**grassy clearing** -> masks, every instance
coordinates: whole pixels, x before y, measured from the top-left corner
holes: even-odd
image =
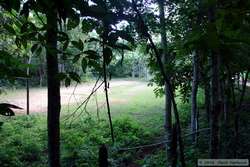
[[[109,126],[107,119],[107,111],[106,111],[104,94],[101,89],[97,94],[100,117],[99,122],[96,115],[96,102],[94,96],[90,101],[87,110],[89,114],[85,112],[79,115],[79,111],[73,116],[66,120],[70,114],[74,111],[77,105],[62,106],[61,129],[61,155],[62,166],[76,166],[97,167],[98,147],[104,143],[109,145],[109,152],[110,162],[112,166],[132,165],[137,166],[154,166],[158,167],[165,166],[165,153],[164,148],[158,148],[155,150],[151,150],[147,153],[140,150],[135,150],[123,152],[118,152],[118,148],[130,147],[157,142],[163,138],[164,134],[163,123],[164,113],[163,109],[164,105],[164,99],[155,97],[152,87],[147,87],[147,82],[138,82],[134,84],[123,86],[117,86],[110,89],[110,99],[116,143],[112,147]],[[23,115],[10,118],[0,118],[4,123],[0,130],[0,167],[24,167],[28,166],[35,167],[40,167],[47,166],[47,144],[46,113],[38,113],[27,116]],[[184,134],[189,133],[190,109],[190,104],[184,103],[177,97],[178,106]],[[195,157],[200,157],[207,158],[207,152],[203,151],[202,153],[191,145],[189,139],[185,139],[186,146],[186,158],[190,160],[188,166],[192,167],[195,161]],[[201,134],[199,147],[207,151],[208,141],[208,137]],[[201,113],[204,113],[202,108],[203,100],[203,91],[199,89],[198,105]],[[208,126],[206,121],[202,121],[204,127]],[[245,120],[245,124],[250,121]]]
[[[163,116],[163,98],[155,98],[152,87],[147,87],[145,82],[141,82],[134,85],[128,86],[118,86],[110,90],[111,111],[113,116],[115,136],[116,136],[116,145],[110,148],[111,162],[113,166],[118,166],[125,161],[130,161],[133,157],[131,152],[119,154],[115,151],[118,148],[138,145],[152,142],[151,139],[162,134]],[[111,143],[104,96],[101,90],[97,96],[100,109],[100,121],[97,121],[96,114],[95,98],[91,99],[87,108],[90,114],[90,116],[84,112],[81,116],[76,115],[65,121],[65,119],[74,109],[78,105],[62,106],[61,140],[62,166],[97,166],[97,153],[99,145],[105,143],[111,146]],[[11,118],[0,118],[4,122],[0,132],[0,160],[1,166],[10,166],[14,167],[31,166],[46,166],[47,157],[46,138],[47,138],[46,125],[46,114],[42,113],[38,113],[30,116],[18,116]]]

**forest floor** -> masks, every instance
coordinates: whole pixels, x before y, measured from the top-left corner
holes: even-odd
[[[85,100],[86,98],[91,92],[95,83],[93,82],[89,82],[87,83],[83,83],[79,85],[74,84],[69,87],[61,87],[61,102],[62,106],[75,104],[79,104],[80,102]],[[31,88],[30,91],[30,113],[45,112],[47,111],[47,88]],[[26,96],[27,98],[26,89],[17,89],[15,90],[9,90],[4,94],[0,95],[0,102],[5,102],[9,103],[14,104],[23,108],[23,110],[15,111],[19,114],[27,113],[26,112],[26,107],[27,103]],[[110,89],[109,90],[110,94],[112,94],[112,91],[117,88],[127,87],[127,93],[131,94],[131,95],[135,94],[137,90],[140,90],[144,88],[147,84],[146,82],[136,80],[132,80],[128,79],[124,80],[115,79],[111,81],[109,85]],[[115,98],[111,98],[111,103],[122,103],[126,101],[125,99]],[[103,85],[98,89],[97,93],[100,94],[99,96],[104,93]]]

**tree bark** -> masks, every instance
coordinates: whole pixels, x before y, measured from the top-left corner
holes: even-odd
[[[165,100],[165,126],[164,124],[166,135],[166,140],[170,141],[173,138],[171,137],[172,131],[172,125],[171,106],[171,99],[168,92],[170,91],[168,86],[166,82],[164,82]],[[164,2],[163,0],[158,0],[159,9],[160,15],[160,20],[161,28],[160,26],[161,32],[161,46],[163,51],[162,60],[163,64],[166,65],[168,64],[167,55],[168,55],[167,50],[167,43],[166,34],[165,21]],[[171,160],[172,155],[171,148],[172,145],[166,144],[167,154],[167,160]]]
[[[218,49],[214,48],[212,49],[211,50],[212,72],[211,85],[212,93],[211,91],[212,99],[212,105],[210,115],[210,127],[211,131],[210,138],[210,157],[213,158],[218,158],[219,154],[219,117],[221,108],[220,97],[220,89],[219,70],[219,53]],[[215,21],[215,8],[213,5],[211,8],[210,6],[208,17],[210,23],[214,23]],[[214,31],[216,32],[216,27],[214,27]]]
[[[198,114],[197,111],[197,100],[198,84],[198,51],[196,51],[193,55],[193,75],[192,86],[191,103],[191,133],[195,134],[193,135],[192,136],[192,141],[195,142],[197,138],[197,134],[194,132],[196,132],[198,127],[197,122],[198,122],[197,119]]]
[[[248,79],[248,77],[250,70],[248,70],[245,75],[246,75],[245,78],[243,73],[242,78],[242,90],[240,98],[240,99],[238,107],[239,106],[238,108],[240,109],[243,101],[244,99],[245,94],[246,90],[247,83]]]
[[[172,128],[172,134],[171,147],[172,145],[171,149],[171,153],[172,157],[170,157],[171,159],[170,158],[171,162],[170,160],[171,167],[176,167],[177,165],[178,156],[177,151],[177,127],[175,123]]]
[[[212,57],[212,104],[210,120],[211,135],[210,144],[210,154],[211,158],[218,158],[219,152],[219,117],[221,106],[219,100],[219,78],[218,59],[217,55],[215,53],[211,53],[213,54]]]
[[[113,128],[111,112],[110,113],[110,108],[108,92],[107,74],[107,70],[106,61],[107,63],[106,56],[107,56],[105,52],[106,48],[105,45],[107,41],[108,35],[108,25],[104,20],[103,23],[104,28],[103,37],[103,47],[102,45],[103,53],[103,70],[104,84],[104,88],[106,100],[107,109],[108,113],[109,122],[110,126],[110,131],[113,145],[115,141],[114,135],[114,131]]]
[[[224,86],[224,94],[223,105],[224,121],[226,122],[228,118],[229,108],[230,91],[229,83],[228,78],[229,77],[227,77],[224,82],[223,84]]]
[[[29,98],[30,100],[30,92],[29,94],[30,90],[29,92],[30,88],[30,84],[29,79],[30,81],[29,75],[30,77],[30,70],[28,66],[26,73],[27,74],[26,83],[26,105],[27,115],[31,114],[30,113],[30,105],[29,100],[30,102]],[[31,56],[29,56],[28,60],[28,64],[32,63],[31,62]]]
[[[234,122],[235,122],[234,131],[235,137],[234,135],[235,139],[235,147],[236,145],[234,152],[234,157],[237,158],[237,147],[239,140],[239,119],[240,115],[239,114],[241,113],[239,113],[241,109],[242,103],[244,99],[246,88],[248,78],[249,70],[248,70],[246,74],[246,75],[245,79],[243,74],[242,81],[243,79],[242,91],[240,97],[239,103],[237,107],[235,109],[235,118]]]
[[[115,141],[114,136],[114,132],[113,127],[111,114],[110,109],[110,107],[108,93],[107,77],[106,70],[106,62],[105,55],[103,55],[103,67],[104,83],[104,88],[105,92],[106,102],[108,113],[109,122],[110,126],[111,135],[112,143],[116,142]]]
[[[211,103],[211,98],[210,91],[211,87],[210,86],[210,82],[206,82],[205,87],[205,105],[207,118],[208,124],[210,121],[210,117]]]
[[[26,78],[26,107],[27,113],[25,114],[29,115],[30,113],[30,105],[29,100],[30,102],[29,98],[30,100],[30,95],[29,91],[30,87],[29,84],[30,86],[29,82],[29,78]]]
[[[47,75],[48,97],[48,112],[47,116],[48,136],[48,162],[50,167],[59,167],[60,165],[60,110],[61,106],[60,101],[60,82],[58,76],[58,67],[57,44],[57,14],[56,9],[52,9],[46,14],[47,20],[47,47],[46,51],[47,71]]]

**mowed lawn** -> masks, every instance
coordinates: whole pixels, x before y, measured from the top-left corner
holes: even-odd
[[[119,86],[110,87],[109,92],[109,100],[112,117],[114,119],[118,119],[126,117],[126,118],[133,119],[139,123],[141,123],[145,126],[152,127],[158,126],[156,125],[151,126],[151,124],[158,123],[161,127],[163,124],[164,111],[163,113],[164,105],[164,98],[156,98],[156,97],[153,91],[154,87],[147,86],[147,82],[143,81],[130,81],[125,84],[117,85]],[[66,117],[67,120],[69,114],[70,115],[77,117],[83,115],[88,116],[89,113],[93,118],[97,118],[97,113],[98,111],[101,119],[107,119],[108,117],[107,113],[106,100],[103,88],[100,88],[97,93],[92,96],[87,105],[86,110],[84,110],[84,104],[77,112],[76,110],[86,98],[86,94],[81,100],[76,100],[79,102],[69,105],[64,105],[62,109],[63,113],[62,119]],[[77,114],[72,115],[73,111]]]

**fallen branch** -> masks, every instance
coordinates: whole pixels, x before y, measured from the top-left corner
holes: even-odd
[[[155,147],[160,145],[167,144],[171,142],[170,140],[163,140],[163,141],[155,143],[145,145],[135,146],[136,147],[122,148],[118,149],[118,153],[120,151],[127,151],[131,150],[142,149],[146,148]],[[193,135],[199,133],[207,131],[210,131],[210,128],[203,128],[205,129],[201,129],[198,131],[184,135],[183,137],[185,138]]]

